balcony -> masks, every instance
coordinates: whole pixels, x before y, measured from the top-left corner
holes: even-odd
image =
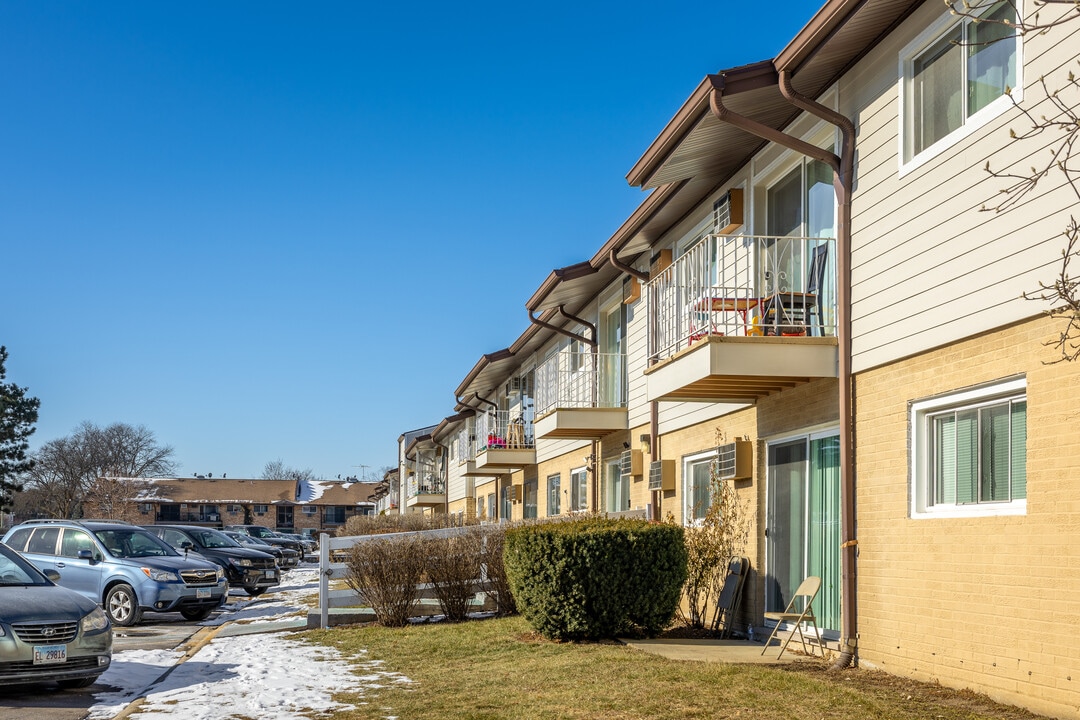
[[[627,429],[625,378],[625,358],[620,354],[563,351],[552,356],[537,368],[536,375],[537,407],[536,436],[540,438],[561,439],[598,439],[611,432]]]
[[[406,487],[406,507],[443,507],[446,502],[446,487],[443,479],[430,472],[421,472],[419,479],[415,473],[408,476]]]
[[[835,241],[830,238],[815,238],[707,235],[646,285],[649,313],[648,347],[651,365],[646,371],[648,400],[746,402],[819,378],[837,378]]]
[[[534,427],[531,418],[527,419],[516,413],[512,416],[508,411],[492,411],[476,417],[476,438],[477,450],[475,462],[475,469],[484,471],[488,474],[499,474],[536,464]]]

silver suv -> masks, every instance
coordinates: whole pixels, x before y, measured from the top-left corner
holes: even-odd
[[[202,620],[226,601],[229,585],[221,568],[205,560],[188,559],[143,528],[116,521],[34,520],[14,527],[3,538],[4,543],[18,551],[41,571],[56,570],[62,575],[58,583],[102,605],[113,625],[128,626],[138,623],[144,611],[179,612],[188,620]]]

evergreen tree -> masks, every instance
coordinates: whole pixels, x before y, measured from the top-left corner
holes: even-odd
[[[40,399],[26,396],[27,388],[21,388],[13,383],[5,383],[6,374],[5,365],[8,355],[6,347],[0,345],[0,509],[7,510],[12,505],[12,493],[22,490],[22,485],[15,480],[33,467],[33,460],[27,457],[27,451],[29,447],[28,438],[34,431],[40,405]]]

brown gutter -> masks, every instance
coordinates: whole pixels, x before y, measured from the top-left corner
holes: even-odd
[[[474,392],[474,396],[475,400],[486,404],[491,406],[496,412],[500,409],[497,404],[491,401],[481,397],[479,394]]]
[[[593,275],[599,270],[588,261],[553,270],[545,280],[529,299],[526,303],[527,309],[534,310],[559,284]]]
[[[537,318],[533,314],[534,310],[528,309],[528,315],[530,320],[533,324],[589,345],[595,348],[597,345],[596,340],[588,338]],[[569,319],[579,322],[587,326],[591,329],[594,336],[596,331],[593,325],[566,313],[562,306],[559,306],[559,312]]]
[[[839,412],[842,429],[840,436],[841,474],[842,649],[845,655],[853,656],[857,649],[857,617],[856,566],[857,550],[854,443],[855,439],[855,389],[851,367],[852,348],[851,333],[851,240],[852,192],[854,180],[855,126],[850,119],[823,105],[794,91],[791,85],[791,73],[785,69],[779,75],[781,94],[793,105],[838,127],[841,133],[840,168],[834,175],[834,186],[839,204],[837,235],[839,378]]]
[[[836,244],[837,265],[839,385],[838,400],[840,421],[841,489],[842,634],[841,657],[834,667],[842,667],[851,662],[857,649],[856,560],[857,541],[856,532],[854,455],[854,391],[851,368],[851,272],[850,267],[851,245],[851,197],[854,180],[854,159],[855,129],[852,121],[833,110],[793,91],[790,70],[786,67],[776,75],[776,84],[786,100],[796,107],[837,126],[841,133],[841,151],[838,155],[729,110],[723,104],[723,95],[728,86],[724,74],[708,76],[713,87],[709,103],[717,118],[764,139],[830,165],[834,172],[834,185],[839,211]],[[845,3],[835,2],[830,5],[841,5]]]

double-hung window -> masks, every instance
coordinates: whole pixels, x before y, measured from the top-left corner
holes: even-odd
[[[1026,380],[1021,378],[911,403],[912,448],[912,517],[1020,514],[1026,513]]]
[[[706,516],[712,501],[712,476],[717,457],[715,449],[705,452],[683,457],[683,471],[685,508],[684,512],[685,524],[692,524],[701,522]]]
[[[547,477],[548,491],[548,505],[547,516],[556,516],[560,514],[561,500],[561,492],[560,488],[561,482],[561,474],[554,474]]]
[[[585,467],[571,470],[570,477],[570,484],[571,482],[570,495],[571,511],[578,512],[588,510],[588,492],[587,471]]]
[[[1006,93],[1013,90],[1013,98],[1020,100],[1021,44],[1015,32],[1016,10],[1012,2],[1005,0],[990,7],[977,18],[958,18],[948,15],[901,51],[903,130],[901,136],[903,165],[913,167],[985,124],[1012,105]]]

